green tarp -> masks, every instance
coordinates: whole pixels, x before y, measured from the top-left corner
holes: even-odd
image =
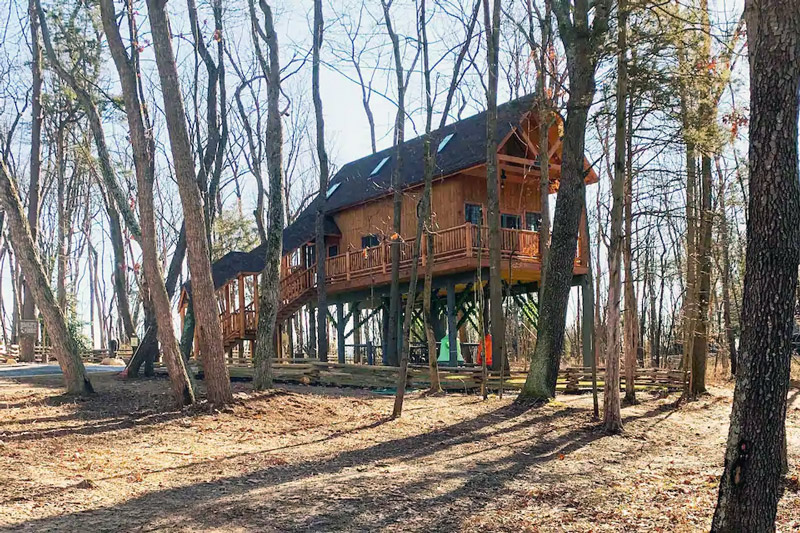
[[[445,364],[450,362],[450,358],[449,337],[445,335],[440,341],[440,346],[439,355],[436,361],[441,364]],[[460,341],[456,338],[457,344],[457,359],[458,363],[465,363],[461,353],[461,348]]]

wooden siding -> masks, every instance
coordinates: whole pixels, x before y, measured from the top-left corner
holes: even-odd
[[[449,228],[459,226],[465,222],[464,207],[466,203],[486,205],[486,181],[481,176],[462,173],[438,180],[433,184],[432,197],[435,225],[440,228]],[[342,233],[339,252],[361,249],[362,237],[371,233],[384,237],[392,234],[393,205],[391,196],[386,196],[374,201],[350,208],[334,214],[334,218]],[[529,178],[523,182],[517,178],[510,178],[501,191],[501,212],[520,215],[523,224],[525,212],[540,212],[539,179]],[[417,219],[416,208],[422,192],[420,187],[404,191],[403,196],[401,235],[406,239],[416,234]]]

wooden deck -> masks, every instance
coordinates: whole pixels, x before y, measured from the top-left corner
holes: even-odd
[[[407,238],[396,244],[384,241],[379,246],[345,252],[326,259],[325,280],[329,294],[351,291],[388,284],[391,276],[391,246],[400,246],[400,281],[408,281],[413,255],[414,238]],[[434,276],[477,269],[479,265],[488,267],[489,254],[488,245],[488,227],[467,224],[439,231],[434,234],[434,247],[432,251],[427,249],[426,239],[422,239],[420,266],[432,260]],[[540,279],[541,262],[538,232],[512,229],[501,229],[501,253],[503,261],[503,278],[510,282],[530,282]],[[285,272],[280,285],[281,308],[278,316],[287,316],[302,306],[315,291],[317,280],[317,266],[313,265],[309,268]],[[587,273],[587,243],[579,236],[575,262],[575,274]]]

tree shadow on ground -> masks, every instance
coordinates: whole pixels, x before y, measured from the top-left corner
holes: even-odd
[[[510,450],[505,456],[481,460],[481,453],[469,458],[467,469],[462,464],[406,479],[401,470],[411,462],[424,461],[453,447],[488,442],[510,432],[535,430],[538,425],[547,425],[590,409],[564,408],[551,413],[512,404],[427,433],[386,441],[361,449],[347,450],[328,457],[257,469],[241,475],[219,478],[209,482],[151,492],[118,504],[94,510],[23,522],[15,526],[19,530],[75,531],[96,529],[111,530],[191,528],[195,529],[228,528],[257,531],[371,531],[394,525],[429,531],[450,531],[496,496],[498,491],[530,469],[580,449],[605,436],[597,427],[587,423],[571,428],[562,425],[563,432],[547,431],[503,444]],[[649,411],[625,418],[625,422],[655,416],[669,409],[660,406]],[[375,476],[376,469],[397,465],[398,470]],[[209,462],[200,461],[179,467],[201,469]],[[379,422],[351,429],[356,433],[383,423]],[[409,525],[424,512],[426,517],[424,524]],[[456,486],[443,491],[438,488],[446,481]],[[262,455],[282,449],[257,451]],[[335,493],[326,492],[332,484]],[[321,483],[322,477],[333,478]]]

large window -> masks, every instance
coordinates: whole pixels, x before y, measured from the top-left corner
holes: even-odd
[[[525,229],[529,231],[534,231],[538,232],[540,227],[541,221],[541,213],[527,212],[525,214]]]
[[[380,245],[380,241],[377,235],[373,234],[362,236],[361,247],[366,248],[375,247]]]
[[[521,217],[515,214],[501,213],[501,227],[508,229],[520,229],[521,221]]]
[[[482,206],[478,204],[474,204],[466,203],[465,206],[465,222],[470,223],[476,225],[482,225]]]

